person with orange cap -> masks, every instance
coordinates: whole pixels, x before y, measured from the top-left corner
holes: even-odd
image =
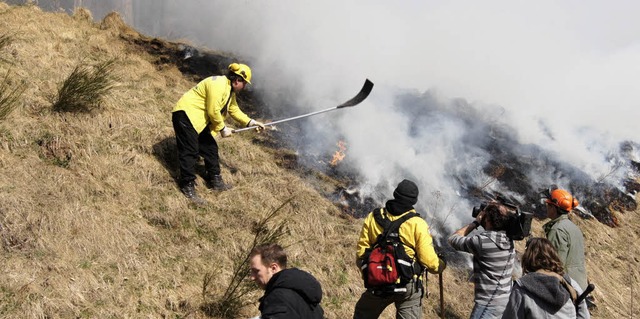
[[[546,205],[547,217],[552,220],[543,225],[543,227],[546,237],[556,249],[564,267],[565,272],[578,283],[582,290],[586,289],[588,285],[584,251],[584,239],[583,234],[577,225],[574,224],[568,217],[568,213],[578,206],[580,202],[566,190],[553,187],[543,193]]]
[[[172,120],[177,142],[179,166],[179,174],[178,182],[181,192],[188,198],[197,204],[205,204],[204,200],[197,195],[195,188],[196,182],[195,165],[200,155],[204,158],[206,186],[215,190],[227,190],[232,187],[224,182],[221,175],[217,143],[214,137],[219,134],[224,138],[231,136],[234,131],[225,125],[225,119],[229,116],[242,126],[258,126],[259,130],[265,128],[262,123],[250,118],[239,108],[236,97],[251,81],[252,74],[251,70],[247,65],[239,63],[231,63],[228,67],[228,71],[226,75],[208,77],[186,92],[179,100],[172,111]]]

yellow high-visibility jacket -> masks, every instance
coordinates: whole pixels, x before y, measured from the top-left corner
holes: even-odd
[[[251,120],[239,107],[236,100],[236,94],[232,92],[230,80],[223,76],[212,76],[203,80],[184,94],[179,100],[171,112],[181,111],[185,112],[194,128],[199,134],[208,126],[213,136],[225,127],[224,121],[229,115],[245,128]]]
[[[431,236],[427,222],[422,218],[413,217],[407,220],[399,227],[399,235],[408,256],[413,259],[415,255],[418,261],[432,273],[436,273],[439,267],[439,258],[433,246],[433,240]],[[376,242],[377,237],[383,232],[383,228],[375,220],[373,213],[372,211],[365,219],[361,231],[357,246],[357,263],[359,267],[366,250],[373,246]],[[391,221],[398,219],[408,213],[416,211],[410,210],[400,215],[396,216],[389,214],[385,209],[383,212],[383,218],[387,218]]]

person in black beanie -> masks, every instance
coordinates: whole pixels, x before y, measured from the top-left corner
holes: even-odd
[[[378,235],[382,234],[384,229],[375,219],[392,222],[414,213],[414,217],[406,219],[400,226],[399,235],[407,255],[415,265],[413,278],[408,284],[395,288],[392,293],[379,293],[375,287],[369,287],[361,296],[355,307],[353,319],[359,319],[378,318],[387,306],[394,302],[396,309],[396,318],[422,318],[421,300],[424,294],[421,279],[422,272],[425,268],[432,273],[441,273],[447,265],[439,258],[435,251],[432,238],[429,231],[429,227],[425,220],[416,213],[414,206],[418,200],[419,191],[417,185],[412,181],[405,179],[399,183],[393,193],[393,198],[387,201],[384,208],[375,209],[365,218],[357,246],[357,264],[359,268],[364,264],[364,260],[376,242]]]

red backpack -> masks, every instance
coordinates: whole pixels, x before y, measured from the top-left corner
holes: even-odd
[[[415,212],[411,212],[392,222],[382,216],[382,207],[373,212],[375,221],[383,228],[383,232],[378,236],[375,244],[370,248],[365,251],[363,263],[361,268],[366,289],[398,292],[397,287],[403,286],[412,280],[413,276],[422,272],[422,268],[418,262],[408,257],[403,244],[400,239],[399,234],[399,229],[403,222],[411,218],[420,216]]]

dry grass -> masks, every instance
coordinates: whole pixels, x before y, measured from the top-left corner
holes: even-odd
[[[0,30],[21,34],[10,45],[13,75],[30,82],[21,98],[22,108],[0,123],[0,281],[0,318],[209,318],[201,308],[208,300],[202,296],[205,274],[211,274],[206,294],[221,297],[233,275],[234,254],[251,244],[253,224],[290,198],[294,198],[274,221],[287,221],[290,236],[284,239],[292,265],[311,271],[324,286],[324,308],[329,319],[348,318],[363,288],[354,260],[356,241],[361,221],[340,215],[336,207],[315,190],[322,181],[309,182],[276,164],[274,151],[251,143],[251,133],[220,140],[223,174],[235,187],[232,192],[212,193],[201,185],[197,189],[212,204],[203,208],[193,207],[178,191],[174,182],[176,160],[170,111],[174,103],[193,83],[185,79],[176,67],[153,65],[155,59],[126,44],[115,29],[92,23],[84,11],[76,18],[60,13],[44,13],[34,6],[12,7],[0,2]],[[631,308],[631,297],[638,292],[638,249],[633,243],[639,239],[638,212],[621,215],[622,228],[612,229],[592,221],[578,221],[587,236],[590,278],[598,287],[595,293],[599,300],[598,318],[629,318],[638,311]],[[52,113],[50,101],[65,78],[79,63],[95,64],[117,58],[118,84],[96,116],[74,116],[64,113]],[[466,270],[448,269],[444,275],[447,318],[467,318],[472,302],[472,284],[466,282]],[[430,296],[423,307],[427,318],[437,317],[438,305],[437,276],[429,277]],[[258,312],[256,303],[240,309],[239,317],[254,317]],[[248,301],[257,300],[259,290],[247,297]],[[390,308],[381,318],[393,318]]]

